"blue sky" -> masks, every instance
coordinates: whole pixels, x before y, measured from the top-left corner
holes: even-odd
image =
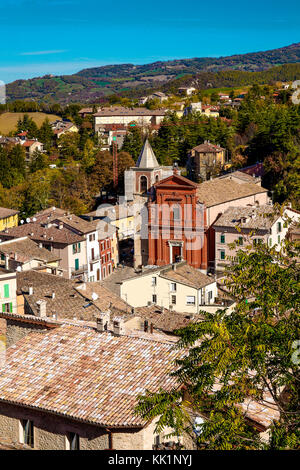
[[[0,0],[0,79],[7,83],[16,79],[53,74],[71,74],[84,68],[119,63],[132,63],[139,64],[176,58],[211,56],[220,56],[272,49],[300,41],[300,0],[290,0],[286,3],[278,0],[232,0],[228,2],[217,0],[213,2],[200,0],[152,0],[148,2],[141,0],[116,0],[112,2],[100,0]]]

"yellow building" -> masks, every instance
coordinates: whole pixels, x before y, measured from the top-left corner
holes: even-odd
[[[18,213],[20,212],[12,209],[4,208],[0,207],[0,231],[2,231],[8,228],[16,227],[18,224]]]

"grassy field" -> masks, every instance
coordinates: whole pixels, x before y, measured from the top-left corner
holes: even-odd
[[[17,124],[18,120],[23,117],[24,113],[12,113],[8,112],[6,113],[0,114],[0,135],[7,134],[12,131],[15,131]],[[47,117],[50,122],[60,118],[61,117],[51,114],[47,114],[39,112],[29,112],[25,114],[27,114],[33,119],[36,124],[40,127],[43,122]]]

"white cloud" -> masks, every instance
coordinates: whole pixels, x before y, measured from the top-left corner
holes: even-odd
[[[53,54],[57,54],[67,52],[67,50],[49,50],[47,51],[41,51],[23,52],[19,54],[22,56],[29,56],[42,55]]]

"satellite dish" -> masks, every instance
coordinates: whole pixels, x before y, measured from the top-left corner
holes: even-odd
[[[24,224],[24,220],[22,219],[20,222],[21,226],[22,225]]]
[[[16,272],[21,272],[22,270],[21,266],[17,266],[16,270],[18,271]]]
[[[198,416],[196,416],[194,420],[193,426],[193,430],[196,435],[199,436],[202,432],[202,426],[204,422],[204,419],[202,417]]]
[[[92,300],[95,301],[98,299],[98,295],[97,294],[93,292],[92,295]]]
[[[53,206],[52,209],[54,212],[56,209],[56,207]]]
[[[34,216],[32,220],[34,222],[36,222],[37,220]]]
[[[30,222],[30,218],[26,218],[26,222],[29,223]]]

